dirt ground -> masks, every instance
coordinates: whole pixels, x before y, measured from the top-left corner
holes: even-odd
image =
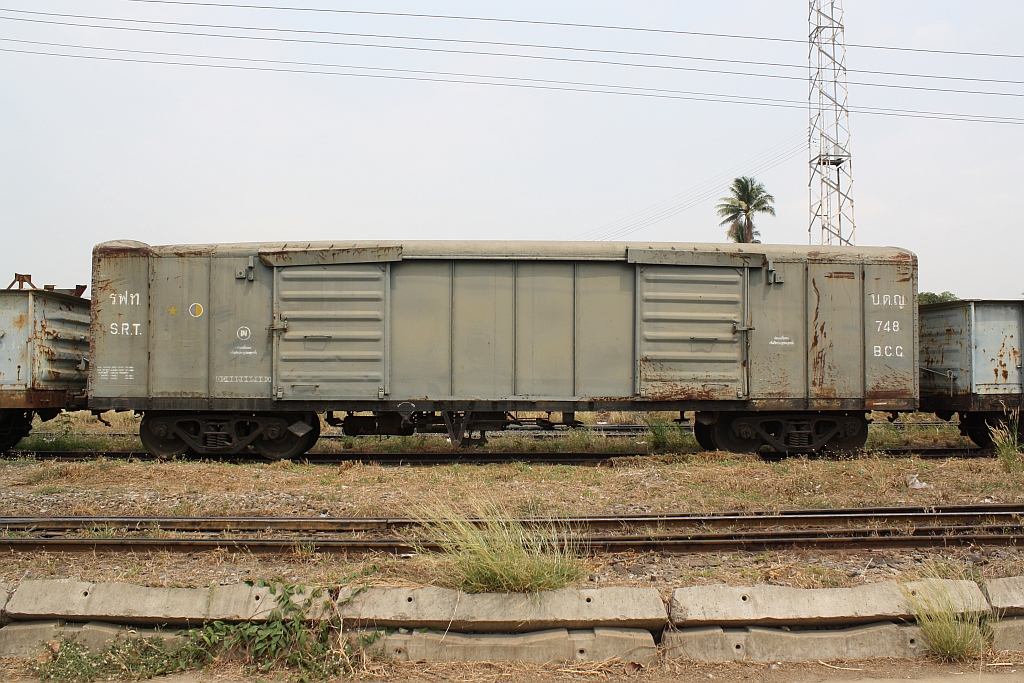
[[[762,663],[740,662],[717,664],[683,661],[668,661],[649,669],[635,670],[620,664],[564,665],[527,665],[496,662],[477,664],[432,664],[414,663],[382,665],[358,675],[356,680],[385,680],[395,683],[431,682],[472,683],[540,683],[574,681],[626,681],[638,683],[705,683],[710,680],[762,683],[888,683],[899,680],[915,680],[922,683],[1013,683],[1024,681],[1024,657],[1019,653],[990,653],[986,658],[959,664],[944,664],[925,658],[918,660],[871,660],[800,663]],[[274,674],[254,678],[236,665],[220,664],[202,671],[154,679],[162,683],[240,683],[244,681],[278,680]],[[0,658],[0,683],[27,683],[36,680],[27,674],[25,660]]]

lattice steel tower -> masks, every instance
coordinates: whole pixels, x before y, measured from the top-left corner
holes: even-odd
[[[809,101],[809,184],[810,206],[809,240],[812,244],[818,232],[820,244],[841,245],[855,245],[854,205],[851,196],[852,179],[845,43],[841,0],[810,0],[809,25],[809,64],[810,78]]]

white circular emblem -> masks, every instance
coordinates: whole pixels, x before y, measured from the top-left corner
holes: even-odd
[[[238,328],[237,333],[237,337],[241,340],[248,340],[251,336],[251,329],[245,326],[243,326]]]
[[[189,312],[192,317],[196,318],[200,317],[203,313],[203,306],[198,303],[192,303],[189,308]]]

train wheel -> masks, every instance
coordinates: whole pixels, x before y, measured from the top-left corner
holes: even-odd
[[[988,422],[984,414],[974,414],[969,413],[961,415],[961,433],[966,435],[979,447],[987,449],[993,447],[993,442]]]
[[[762,445],[762,441],[754,432],[749,435],[736,433],[733,429],[733,418],[723,414],[716,423],[710,426],[710,433],[712,441],[716,449],[736,453],[751,453],[757,451]]]
[[[696,421],[694,423],[693,432],[696,440],[702,449],[709,451],[715,450],[715,446],[711,434],[711,425],[707,425]]]
[[[159,416],[155,417],[147,413],[142,419],[139,430],[140,439],[147,452],[157,457],[166,458],[184,454],[189,450],[188,444],[176,435],[173,430],[173,423]]]
[[[1,410],[0,415],[0,453],[5,452],[15,446],[30,433],[33,415],[32,410]]]
[[[303,447],[302,453],[306,453],[314,447],[318,440],[321,432],[321,425],[319,415],[314,413],[309,416],[312,420],[311,424],[312,428],[310,432],[305,435],[306,442]]]
[[[863,448],[866,443],[868,435],[868,423],[866,417],[862,415],[851,416],[844,421],[844,428],[841,434],[833,437],[824,449],[832,452],[844,452],[851,453]]]
[[[311,414],[314,420],[310,422],[310,415],[306,415],[296,418],[286,418],[289,422],[288,427],[273,425],[267,429],[263,437],[256,439],[252,445],[261,456],[270,460],[279,460],[292,459],[304,453],[312,447],[319,435],[319,417],[315,414]],[[305,431],[291,429],[297,425],[305,425]]]

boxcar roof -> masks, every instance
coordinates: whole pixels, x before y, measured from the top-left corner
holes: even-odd
[[[94,250],[97,255],[130,254],[161,256],[199,256],[232,257],[271,253],[291,253],[315,251],[339,251],[349,249],[401,249],[401,259],[519,259],[542,260],[627,260],[627,250],[659,250],[733,254],[762,254],[772,260],[897,261],[916,261],[916,256],[910,251],[894,247],[839,247],[810,245],[661,242],[535,241],[467,240],[323,241],[303,241],[151,246],[137,241],[120,240],[100,243]]]

